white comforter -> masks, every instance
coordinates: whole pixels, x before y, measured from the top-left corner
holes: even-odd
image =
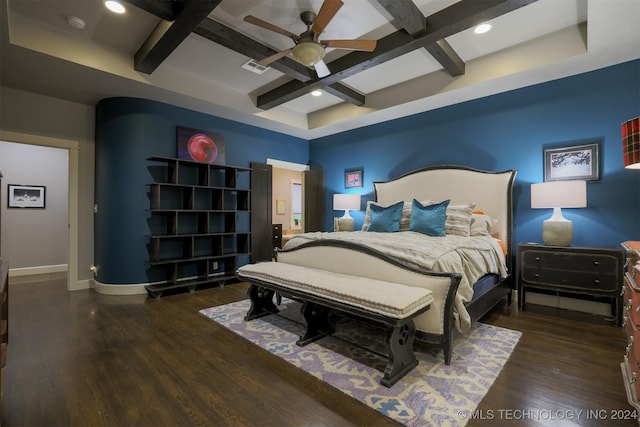
[[[462,276],[455,302],[455,326],[461,331],[466,331],[470,326],[470,317],[463,304],[471,300],[473,293],[472,284],[487,273],[496,274],[503,278],[507,275],[504,253],[495,239],[489,236],[466,237],[451,235],[444,237],[432,237],[411,231],[392,233],[362,232],[317,232],[294,235],[283,249],[291,249],[309,241],[330,239],[346,241],[370,247],[379,251],[407,265],[423,270],[438,272],[459,272]]]

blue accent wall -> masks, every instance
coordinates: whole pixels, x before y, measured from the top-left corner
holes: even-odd
[[[640,171],[624,170],[622,165],[621,122],[640,115],[640,60],[612,67],[475,100],[310,141],[158,102],[132,98],[112,98],[101,101],[96,108],[96,167],[95,264],[99,267],[97,281],[108,284],[147,283],[149,197],[147,184],[152,181],[146,158],[153,156],[176,157],[176,127],[180,126],[218,133],[224,136],[227,165],[247,167],[251,161],[263,162],[269,157],[325,169],[325,230],[333,229],[332,218],[343,214],[332,210],[332,194],[346,192],[363,194],[363,206],[374,197],[372,182],[387,180],[425,166],[439,164],[459,164],[486,170],[518,169],[514,192],[514,242],[541,242],[542,221],[551,215],[551,209],[530,209],[530,184],[543,181],[543,148],[597,142],[600,147],[600,180],[587,182],[587,209],[564,209],[563,215],[574,222],[574,246],[617,246],[624,240],[640,240]],[[345,190],[344,169],[364,168],[364,188]],[[363,211],[352,212],[358,229],[363,224]]]
[[[97,281],[107,284],[126,284],[147,283],[148,254],[147,249],[149,229],[147,223],[149,212],[148,184],[153,180],[148,169],[150,163],[146,159],[152,156],[177,157],[176,127],[180,126],[212,132],[223,135],[226,149],[226,165],[248,167],[251,161],[265,162],[268,157],[303,164],[308,164],[308,141],[236,122],[153,101],[131,98],[111,98],[101,101],[96,108],[96,172],[95,193],[98,212],[95,216],[95,264],[99,267]]]
[[[459,164],[481,169],[498,171],[510,169],[518,169],[514,190],[514,242],[541,242],[542,221],[551,216],[552,209],[530,209],[530,183],[543,182],[543,148],[597,142],[599,146],[600,181],[588,181],[587,190],[588,207],[584,209],[563,209],[564,216],[574,222],[574,246],[619,247],[620,242],[627,240],[640,240],[640,171],[624,170],[622,160],[621,123],[640,114],[640,61],[633,61],[608,68],[450,106],[431,111],[310,141],[311,166],[325,170],[325,229],[333,230],[332,218],[343,214],[332,210],[332,194],[337,193],[357,193],[363,195],[363,211],[350,213],[356,220],[356,229],[362,226],[366,201],[374,198],[372,182],[387,180],[425,166],[439,164]],[[364,187],[345,190],[344,185],[344,170],[355,167],[364,167]]]

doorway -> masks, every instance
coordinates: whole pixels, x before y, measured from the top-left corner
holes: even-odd
[[[10,143],[26,144],[46,147],[59,148],[67,151],[68,165],[68,177],[67,192],[68,196],[67,207],[67,291],[75,290],[87,288],[78,282],[78,188],[79,146],[78,142],[74,141],[6,131],[0,131],[0,140]],[[5,179],[2,185],[8,184]]]

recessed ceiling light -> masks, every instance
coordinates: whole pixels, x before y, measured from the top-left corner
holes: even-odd
[[[111,11],[115,13],[121,14],[125,13],[125,9],[123,5],[118,1],[112,0],[108,0],[103,4]]]
[[[482,34],[487,32],[491,29],[491,25],[487,23],[482,23],[475,28],[474,31],[477,34]]]
[[[322,95],[322,91],[318,90],[315,90],[311,92],[312,95],[318,97],[316,96],[320,96]]]

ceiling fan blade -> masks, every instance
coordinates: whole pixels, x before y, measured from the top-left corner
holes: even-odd
[[[340,0],[325,0],[321,7],[313,24],[311,31],[317,34],[322,33],[327,25],[333,18],[338,11],[343,5],[343,2]]]
[[[286,56],[292,52],[293,48],[289,49],[287,49],[262,59],[262,60],[255,62],[259,65],[264,66],[268,66],[272,63]]]
[[[324,46],[332,48],[347,49],[365,51],[371,51],[375,50],[377,44],[377,40],[323,40],[319,42]]]
[[[244,21],[252,24],[294,39],[296,42],[299,38],[299,36],[289,31],[270,23],[259,18],[255,17],[251,15],[249,15],[244,18]]]
[[[313,65],[319,78],[322,78],[327,76],[331,74],[326,64],[323,60],[322,60]]]

